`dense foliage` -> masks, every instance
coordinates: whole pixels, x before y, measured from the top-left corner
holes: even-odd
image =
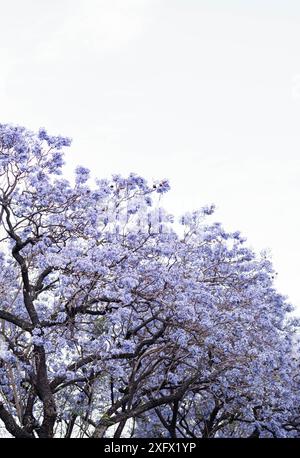
[[[205,223],[214,210],[211,206],[185,215],[178,225],[160,206],[160,196],[170,188],[167,179],[150,185],[142,177],[132,174],[127,178],[113,176],[111,180],[102,179],[89,186],[89,170],[78,166],[73,184],[62,177],[63,149],[71,143],[68,138],[49,136],[43,128],[36,134],[20,127],[0,124],[0,195],[1,241],[0,264],[0,413],[3,429],[15,437],[101,437],[105,435],[141,437],[282,437],[299,435],[299,381],[295,322],[287,317],[292,308],[273,286],[274,273],[270,262],[264,254],[258,256],[245,246],[245,241],[238,232],[228,233],[217,223]]]

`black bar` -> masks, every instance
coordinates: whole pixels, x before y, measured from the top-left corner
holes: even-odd
[[[231,453],[231,457],[237,456],[241,457],[241,454],[246,453],[254,454],[259,452],[274,453],[299,452],[300,448],[300,439],[190,439],[151,439],[0,439],[0,450],[1,456],[6,446],[11,454],[17,448],[25,452],[29,452],[32,457],[32,452],[38,449],[39,457],[41,453],[51,453],[52,451],[61,450],[66,447],[69,456],[71,452],[84,453],[84,458],[88,457],[88,454],[94,458],[106,456],[108,458],[113,456],[126,457],[169,457],[173,456],[200,457],[211,458],[208,454],[222,454],[227,452]]]

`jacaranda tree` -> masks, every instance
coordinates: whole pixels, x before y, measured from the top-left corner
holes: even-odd
[[[182,216],[181,227],[160,205],[159,197],[170,188],[167,179],[150,185],[142,177],[132,174],[126,179],[118,175],[90,184],[89,170],[78,166],[73,183],[62,177],[63,148],[70,145],[70,139],[50,136],[43,128],[36,134],[21,127],[0,124],[0,217],[1,221],[0,284],[0,417],[3,431],[15,437],[189,437],[282,437],[299,435],[299,378],[295,321],[287,318],[291,307],[273,286],[274,273],[270,262],[264,254],[258,256],[246,247],[239,232],[227,233],[219,223],[207,224],[206,220],[213,212],[213,206]]]

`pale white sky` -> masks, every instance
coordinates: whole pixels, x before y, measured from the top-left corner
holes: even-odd
[[[300,185],[300,2],[289,0],[66,0],[0,0],[1,13],[0,44],[0,122],[13,122],[36,129],[43,125],[53,134],[59,133],[73,137],[73,145],[67,156],[68,172],[80,163],[91,168],[94,174],[101,177],[116,173],[137,172],[151,179],[169,177],[173,189],[165,199],[165,206],[176,214],[214,202],[217,206],[216,220],[222,221],[227,229],[240,229],[255,249],[270,248],[278,275],[278,287],[300,309],[299,197]]]

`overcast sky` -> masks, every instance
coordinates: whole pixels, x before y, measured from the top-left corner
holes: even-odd
[[[94,174],[101,177],[116,173],[137,172],[149,178],[170,178],[172,189],[164,205],[176,214],[211,203],[217,206],[215,220],[221,221],[228,230],[240,229],[252,247],[258,250],[269,247],[278,275],[278,287],[300,309],[299,197],[300,181],[300,2],[289,0],[65,0],[0,0],[1,14],[0,41],[0,122],[11,122],[36,129],[43,125],[53,134],[61,133],[73,137],[73,145],[67,156],[67,174],[79,163],[92,168]]]

